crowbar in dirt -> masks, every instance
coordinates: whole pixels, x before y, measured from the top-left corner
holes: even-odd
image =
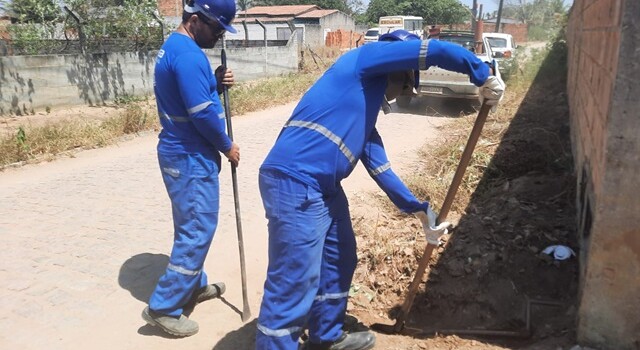
[[[242,230],[239,200],[236,166],[232,163],[231,166],[233,190],[238,241],[240,261],[243,301],[243,308],[241,318],[243,322],[247,321],[251,315],[248,298],[245,257],[244,250],[244,246]],[[228,136],[233,141],[232,121],[231,120],[228,86],[224,85],[223,86],[224,105]],[[226,69],[227,65],[226,54],[224,47],[221,51],[222,66]]]
[[[447,216],[471,158],[490,110],[492,106],[483,103],[477,117],[455,173],[436,221],[436,225],[446,220]],[[377,323],[372,325],[372,329],[389,334],[402,332],[411,309],[420,284],[433,251],[438,245],[427,243],[423,255],[419,261],[416,273],[410,285],[406,296],[394,325],[389,325]]]

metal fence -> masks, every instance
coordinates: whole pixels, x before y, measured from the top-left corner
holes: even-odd
[[[149,51],[159,49],[163,43],[163,38],[159,34],[158,38],[154,40],[137,40],[134,38],[122,38],[118,39],[108,38],[81,41],[77,39],[73,40],[60,39],[23,41],[19,43],[8,40],[0,40],[0,56],[19,56],[38,55],[61,54],[89,54],[104,53]]]

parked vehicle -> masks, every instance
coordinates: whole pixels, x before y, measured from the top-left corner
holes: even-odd
[[[378,39],[380,34],[380,29],[376,27],[368,29],[365,33],[364,38],[364,43],[374,42],[379,40]]]
[[[518,47],[515,42],[511,34],[501,33],[483,33],[483,38],[488,44],[493,54],[493,58],[497,61],[504,79],[506,79],[511,75],[515,73],[517,69],[517,63],[516,52]]]
[[[420,71],[419,81],[419,85],[415,92],[411,91],[405,91],[404,94],[396,98],[396,103],[401,107],[407,107],[413,97],[426,96],[454,98],[468,100],[477,100],[479,96],[479,88],[470,82],[469,76],[465,74],[449,71],[438,67],[432,66],[428,70]],[[435,39],[446,41],[460,45],[475,53],[483,61],[491,61],[491,55],[488,46],[484,40],[476,45],[474,33],[466,31],[440,31]]]
[[[417,35],[421,38],[425,37],[424,36],[424,29],[423,18],[418,16],[384,16],[379,18],[380,35],[388,33],[399,29],[403,29],[409,32]]]

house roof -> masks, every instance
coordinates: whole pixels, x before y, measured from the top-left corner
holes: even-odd
[[[298,16],[304,13],[315,10],[321,10],[317,5],[284,5],[282,6],[256,6],[249,9],[245,11],[239,11],[236,16],[239,17],[244,16],[246,11],[246,16],[262,17],[283,16],[287,16],[291,17]]]
[[[329,9],[327,10],[320,9],[316,10],[313,10],[309,12],[304,13],[296,17],[299,18],[321,18],[328,15],[335,13],[340,11],[333,9]]]
[[[233,21],[234,24],[237,25],[245,21],[248,23],[254,23],[256,19],[263,23],[267,23],[286,22],[295,18],[293,17],[274,17],[254,16],[250,16],[246,17],[242,16],[240,17],[236,17]]]
[[[256,19],[263,23],[286,22],[298,18],[320,18],[340,11],[333,9],[325,10],[316,5],[286,5],[282,6],[259,6],[253,7],[245,11],[238,12],[233,22],[234,23],[240,23],[245,20],[248,23],[255,22]]]

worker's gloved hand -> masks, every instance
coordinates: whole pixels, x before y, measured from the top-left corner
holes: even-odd
[[[430,205],[425,209],[427,210],[422,210],[415,213],[415,214],[420,220],[422,224],[426,239],[429,244],[438,245],[440,240],[441,236],[448,233],[448,229],[452,224],[446,221],[436,225],[437,218],[437,214],[432,210]]]
[[[503,96],[506,86],[501,78],[499,70],[497,64],[494,59],[489,65],[493,71],[493,75],[490,75],[483,85],[480,88],[479,98],[481,103],[486,102],[486,104],[492,106],[491,112],[495,112],[498,104],[501,100]]]

